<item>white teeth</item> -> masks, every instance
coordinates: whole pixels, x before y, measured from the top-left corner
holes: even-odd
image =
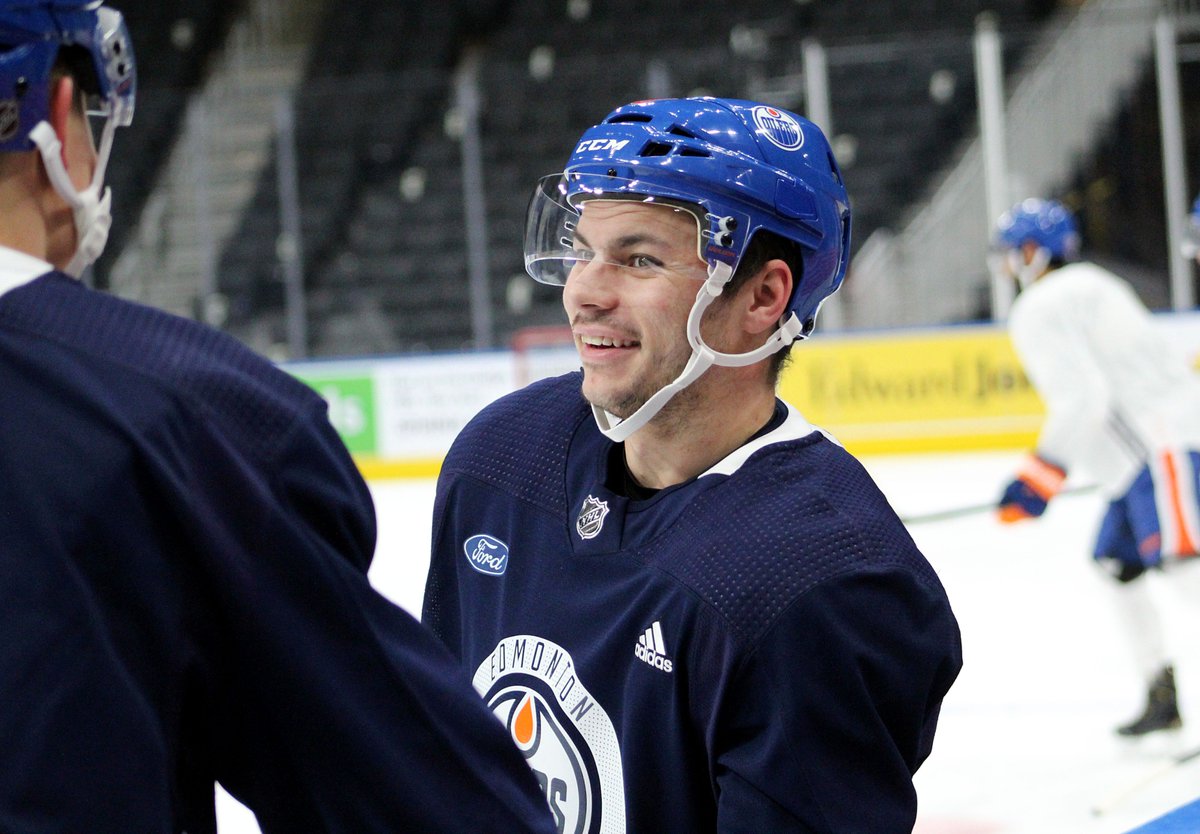
[[[581,336],[581,341],[585,344],[590,346],[611,347],[620,347],[622,348],[635,346],[638,342],[627,340],[621,340],[608,337]]]

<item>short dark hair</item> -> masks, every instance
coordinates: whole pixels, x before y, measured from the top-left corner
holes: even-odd
[[[721,295],[733,297],[748,280],[759,272],[770,260],[781,259],[791,268],[794,294],[803,276],[803,250],[799,244],[767,230],[759,230],[751,238],[735,272]],[[769,370],[773,382],[777,383],[783,370],[791,358],[791,345],[781,349],[771,356]]]
[[[81,46],[65,45],[59,51],[52,69],[52,77],[57,78],[68,76],[72,77],[81,91],[93,95],[99,92],[99,82],[96,76],[96,70],[88,50]]]

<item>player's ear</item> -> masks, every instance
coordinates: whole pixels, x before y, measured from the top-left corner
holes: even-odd
[[[1037,251],[1039,247],[1038,244],[1032,241],[1025,241],[1022,245],[1022,253],[1024,264],[1028,265],[1032,263],[1036,256]]]
[[[70,115],[75,104],[76,90],[74,80],[68,76],[54,78],[51,84],[48,114],[49,124],[58,137],[62,145],[62,159],[64,166],[68,165],[67,155],[68,139],[68,128]]]
[[[758,334],[775,328],[785,312],[793,287],[793,277],[791,269],[783,259],[772,259],[762,266],[758,274],[748,281],[746,288],[749,294],[746,303],[747,320],[746,325],[747,333]]]

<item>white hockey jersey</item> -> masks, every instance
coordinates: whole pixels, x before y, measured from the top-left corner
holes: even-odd
[[[1065,467],[1071,476],[1094,480],[1109,499],[1122,495],[1151,454],[1168,447],[1200,448],[1200,383],[1181,352],[1154,323],[1152,316],[1125,281],[1094,263],[1078,262],[1054,270],[1020,293],[1010,313],[1009,331],[1018,356],[1048,410],[1037,444],[1038,454]]]

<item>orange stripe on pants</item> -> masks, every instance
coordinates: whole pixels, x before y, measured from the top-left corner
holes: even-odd
[[[1169,451],[1164,451],[1162,455],[1162,467],[1167,479],[1168,494],[1172,519],[1179,532],[1179,555],[1197,553],[1196,545],[1192,540],[1187,526],[1182,503],[1182,497],[1179,482],[1179,474],[1176,467],[1174,457]]]

